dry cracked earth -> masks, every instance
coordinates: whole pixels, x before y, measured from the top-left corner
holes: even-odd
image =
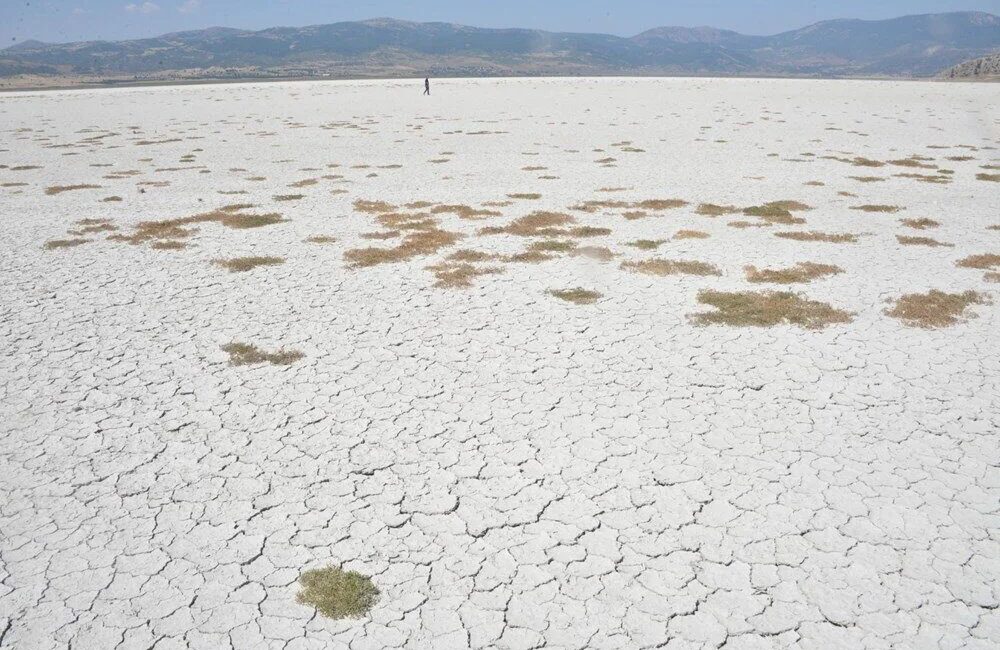
[[[2,210],[0,332],[0,645],[4,648],[273,648],[651,648],[984,649],[1000,646],[1000,314],[1000,113],[995,85],[837,81],[606,79],[443,81],[424,99],[420,82],[284,83],[0,94],[0,206]],[[297,598],[305,572],[330,566],[368,576],[379,594],[357,618],[328,618]]]

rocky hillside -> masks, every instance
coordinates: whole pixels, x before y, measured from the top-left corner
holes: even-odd
[[[1000,52],[994,54],[969,61],[964,62],[945,71],[941,76],[953,79],[1000,79]]]

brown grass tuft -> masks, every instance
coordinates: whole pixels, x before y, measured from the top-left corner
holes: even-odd
[[[467,263],[447,263],[428,267],[435,274],[437,281],[434,286],[440,288],[468,288],[473,286],[473,280],[480,276],[503,273],[504,269],[500,267],[480,267]]]
[[[834,308],[828,304],[810,300],[791,292],[721,292],[710,290],[704,290],[698,293],[698,302],[714,307],[716,311],[701,313],[692,316],[694,322],[700,325],[718,324],[742,327],[770,327],[782,324],[789,324],[811,329],[821,329],[832,324],[851,322],[851,314]]]
[[[301,194],[286,194],[284,195],[277,195],[273,196],[273,200],[281,202],[296,201],[301,199],[305,196]]]
[[[827,276],[843,273],[843,269],[837,266],[807,262],[803,262],[789,268],[779,269],[758,269],[752,265],[744,268],[747,280],[752,283],[770,283],[781,284],[804,283]]]
[[[315,235],[308,237],[305,241],[308,243],[327,244],[334,243],[338,240],[333,236],[321,235]]]
[[[560,290],[548,290],[548,294],[565,301],[580,305],[588,305],[596,303],[602,294],[598,292],[581,288],[577,288]]]
[[[537,200],[542,198],[542,195],[538,193],[512,193],[507,195],[510,199],[529,200]]]
[[[573,241],[545,240],[532,243],[529,247],[529,251],[546,252],[569,252],[576,248],[577,244]]]
[[[120,202],[123,200],[122,197],[118,196],[110,196],[102,199],[101,198],[101,202]]]
[[[91,184],[76,184],[78,185],[58,186],[53,186],[45,188],[45,195],[56,195],[64,192],[87,189],[98,189],[102,186]]]
[[[431,214],[443,214],[448,213],[457,215],[461,219],[473,220],[491,217],[501,216],[501,212],[485,209],[479,209],[466,205],[438,205],[431,209]]]
[[[997,270],[1000,265],[1000,255],[994,254],[980,254],[967,257],[957,262],[958,267],[985,270]]]
[[[369,578],[355,572],[345,572],[338,568],[331,566],[324,569],[311,570],[304,573],[298,580],[303,589],[296,596],[297,603],[314,606],[321,615],[332,619],[361,618],[374,606],[380,593]]]
[[[690,230],[680,230],[674,235],[673,239],[677,240],[696,239],[704,239],[711,238],[709,234],[702,231]]]
[[[543,211],[537,211],[515,220],[506,226],[485,228],[480,230],[480,234],[486,235],[491,234],[507,234],[526,237],[553,236],[562,236],[569,234],[567,230],[559,227],[575,222],[575,218],[562,213]]]
[[[859,206],[854,206],[850,209],[854,210],[872,213],[896,213],[903,209],[899,206],[883,205],[861,205]]]
[[[88,243],[93,240],[82,238],[74,238],[76,239],[54,240],[47,241],[44,245],[43,248],[47,250],[76,247]]]
[[[832,243],[856,243],[858,240],[858,235],[847,233],[826,233],[815,231],[791,231],[774,233],[776,237],[797,241],[823,242]]]
[[[887,315],[901,320],[909,326],[928,328],[944,327],[956,324],[964,319],[966,309],[971,305],[986,304],[985,296],[974,291],[969,291],[959,294],[952,294],[933,290],[925,294],[908,294],[899,298],[892,309],[885,310]]]
[[[284,258],[260,256],[250,256],[230,259],[218,259],[212,261],[217,265],[227,269],[231,272],[246,272],[260,266],[267,266],[280,265],[286,262]]]
[[[353,204],[356,211],[366,213],[375,214],[393,212],[397,210],[396,206],[382,201],[371,201],[358,199]]]
[[[904,225],[913,229],[924,230],[930,228],[935,228],[939,226],[939,222],[926,218],[921,218],[919,219],[901,219],[900,222]]]
[[[636,240],[628,243],[626,245],[643,250],[655,250],[668,240]]]
[[[953,244],[944,243],[928,237],[919,237],[896,235],[897,240],[901,245],[914,246],[943,247],[953,247]]]
[[[303,358],[304,354],[298,351],[281,349],[273,353],[269,353],[253,345],[239,342],[233,342],[222,346],[222,350],[228,353],[230,365],[235,366],[253,365],[267,363],[274,365],[289,365]]]
[[[704,262],[683,260],[650,259],[641,261],[626,261],[621,264],[621,269],[643,274],[663,277],[673,275],[722,276],[721,271],[713,265]]]
[[[701,203],[695,211],[698,215],[715,217],[733,214],[740,212],[740,209],[735,206],[729,206],[706,203]]]
[[[1000,174],[996,174],[978,173],[976,177],[978,180],[992,182],[1000,182]]]

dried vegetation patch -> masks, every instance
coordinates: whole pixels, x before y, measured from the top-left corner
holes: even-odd
[[[944,243],[929,237],[921,237],[897,235],[897,240],[901,245],[912,246],[941,247],[953,247],[953,244]]]
[[[268,363],[275,365],[289,365],[303,358],[304,354],[298,351],[281,349],[274,352],[268,352],[248,343],[234,342],[222,346],[222,350],[229,355],[229,364],[235,366],[254,365]]]
[[[283,264],[285,260],[284,258],[264,256],[249,256],[229,259],[220,259],[212,261],[217,265],[222,267],[232,272],[246,272],[261,266],[271,266]]]
[[[602,297],[602,294],[598,292],[577,287],[577,288],[557,290],[549,290],[547,293],[564,301],[580,305],[588,305],[596,303],[598,299]]]
[[[649,275],[662,277],[674,275],[721,276],[721,272],[718,268],[711,264],[699,261],[681,260],[651,259],[639,261],[627,261],[620,264],[623,270]]]
[[[88,189],[98,189],[102,186],[91,184],[75,184],[77,185],[57,186],[50,186],[45,189],[45,195],[56,195],[64,192]]]
[[[936,328],[950,326],[965,320],[967,308],[973,305],[986,304],[985,296],[974,291],[968,291],[958,294],[947,293],[936,290],[923,294],[908,294],[899,298],[891,309],[886,310],[887,315],[902,320],[907,325],[924,328]]]
[[[698,325],[725,325],[743,327],[771,327],[783,324],[790,324],[809,329],[821,329],[830,325],[850,322],[853,316],[847,312],[836,309],[826,303],[810,300],[792,292],[722,292],[710,290],[704,290],[698,293],[698,302],[715,308],[715,311],[696,314],[691,317]]]
[[[836,243],[854,243],[858,241],[858,235],[847,233],[827,233],[816,231],[791,231],[774,233],[776,237],[797,241]]]
[[[46,242],[43,247],[44,249],[49,250],[66,248],[70,248],[82,245],[92,241],[92,240],[84,238],[76,238],[72,239],[52,240]]]
[[[323,616],[333,619],[359,618],[365,615],[376,603],[380,592],[368,577],[356,572],[344,572],[341,568],[331,567],[307,571],[298,580],[302,588],[295,598],[298,603],[313,606]]]
[[[810,262],[801,262],[792,267],[780,269],[759,269],[754,266],[745,266],[746,279],[752,283],[767,283],[782,284],[805,283],[828,276],[843,273],[843,269],[837,266]]]

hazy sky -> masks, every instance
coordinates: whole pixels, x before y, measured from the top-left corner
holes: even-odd
[[[908,14],[968,10],[980,10],[1000,15],[1000,0],[0,0],[0,48],[28,38],[57,42],[80,40],[140,38],[174,31],[219,26],[255,29],[279,25],[296,26],[387,16],[417,21],[441,21],[488,27],[525,27],[559,31],[582,31],[632,35],[655,26],[673,25],[688,26],[709,25],[754,34],[772,34],[831,18],[879,19]]]

